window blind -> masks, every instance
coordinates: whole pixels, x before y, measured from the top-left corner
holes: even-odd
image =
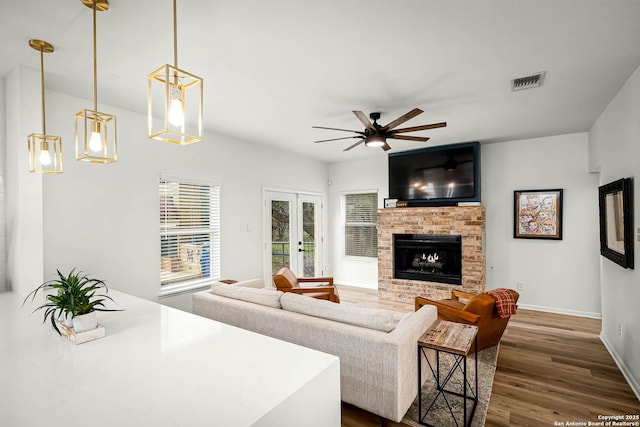
[[[161,286],[210,278],[216,279],[220,278],[220,195],[219,186],[161,178],[159,187],[160,197],[160,219],[161,263],[160,270]]]
[[[345,217],[344,218],[344,239],[345,245],[344,250],[346,256],[373,257],[377,257],[377,193],[344,194]]]

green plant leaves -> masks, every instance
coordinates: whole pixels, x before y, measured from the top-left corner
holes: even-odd
[[[73,268],[66,276],[57,269],[58,278],[43,283],[26,296],[22,306],[30,299],[34,301],[38,291],[58,291],[54,294],[46,296],[47,302],[34,309],[32,313],[43,309],[43,324],[49,318],[54,329],[60,334],[55,320],[70,313],[73,317],[95,311],[121,311],[116,309],[106,309],[104,303],[107,299],[114,302],[112,298],[107,295],[108,289],[104,281],[91,278],[86,274]],[[103,290],[105,294],[98,294]]]

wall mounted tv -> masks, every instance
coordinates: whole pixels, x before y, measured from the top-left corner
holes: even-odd
[[[480,147],[478,142],[441,146],[389,154],[389,198],[407,202],[408,206],[439,206],[456,205],[462,202],[480,202]]]

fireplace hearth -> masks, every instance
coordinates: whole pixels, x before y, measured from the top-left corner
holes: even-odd
[[[409,234],[393,234],[394,266],[394,278],[460,285],[462,284],[462,250],[461,235]]]

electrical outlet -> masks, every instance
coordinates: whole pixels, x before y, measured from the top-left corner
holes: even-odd
[[[517,280],[516,285],[517,290],[523,290],[525,289],[525,285],[523,281],[518,281]]]
[[[622,323],[618,323],[618,336],[621,337],[622,337],[623,333],[623,328]]]

